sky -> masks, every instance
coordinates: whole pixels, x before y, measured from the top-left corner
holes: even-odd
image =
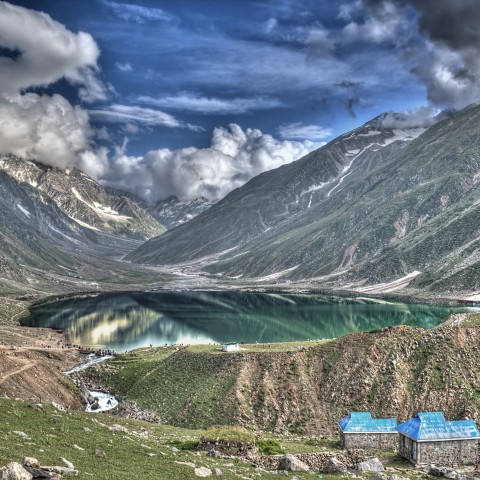
[[[297,159],[339,135],[387,111],[407,112],[410,126],[424,123],[441,110],[456,110],[478,100],[480,93],[480,10],[475,0],[176,0],[25,0],[0,3],[0,152],[15,154],[61,168],[78,167],[102,183],[135,193],[153,202],[174,195],[185,201],[203,196],[214,202],[262,172]]]

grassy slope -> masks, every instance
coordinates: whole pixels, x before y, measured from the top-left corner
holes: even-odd
[[[306,350],[270,351],[252,346],[252,351],[221,354],[209,347],[191,347],[175,352],[170,348],[143,350],[120,356],[107,367],[92,369],[90,375],[121,397],[136,402],[141,408],[157,412],[164,422],[186,427],[206,427],[217,424],[236,424],[267,431],[315,434],[335,432],[335,422],[349,410],[370,410],[378,416],[395,416],[402,419],[424,409],[441,409],[450,418],[480,418],[480,370],[477,363],[480,350],[480,327],[453,325],[426,331],[417,328],[397,327],[370,333],[358,333],[311,346]]]
[[[28,404],[0,399],[0,466],[12,461],[21,462],[24,456],[32,456],[38,459],[42,465],[62,465],[61,456],[73,463],[80,473],[79,478],[90,478],[102,480],[122,480],[129,478],[178,480],[195,478],[193,467],[178,462],[194,463],[196,467],[221,468],[224,479],[243,478],[250,478],[257,473],[252,465],[236,460],[217,459],[187,451],[172,452],[171,443],[198,440],[206,432],[182,429],[104,415],[80,413],[64,413],[56,411],[50,406],[44,406],[43,413],[32,409]],[[310,445],[303,440],[289,439],[284,447],[289,453],[331,450],[331,442],[321,442],[315,446]],[[127,428],[129,432],[119,431],[112,431],[107,427],[114,424]],[[316,474],[297,473],[298,478],[316,478]],[[106,454],[106,458],[98,458],[95,453],[96,449],[102,449]],[[30,440],[21,438],[13,431],[21,431],[29,436]],[[261,478],[277,478],[277,475],[261,472]],[[72,446],[75,444],[84,449],[83,451]],[[92,431],[86,432],[85,427]]]

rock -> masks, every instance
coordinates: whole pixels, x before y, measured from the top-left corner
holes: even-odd
[[[25,466],[35,468],[40,468],[40,464],[39,462],[36,458],[30,457],[24,457],[23,462],[22,461],[24,468]]]
[[[94,402],[91,406],[90,409],[93,411],[99,410],[100,406],[98,402]]]
[[[91,433],[92,430],[90,428],[86,427],[83,428],[86,433]]]
[[[13,431],[13,433],[25,439],[29,439],[28,435],[25,432],[21,431]]]
[[[79,473],[78,470],[72,469],[67,467],[59,466],[41,466],[41,470],[42,470],[56,474],[66,474],[74,476],[78,476]]]
[[[69,461],[63,457],[60,457],[60,459],[67,467],[71,469],[75,469],[74,464]]]
[[[52,406],[58,411],[62,412],[66,412],[67,410],[68,409],[64,406],[54,402],[52,402]]]
[[[95,455],[98,457],[106,458],[104,457],[106,457],[106,453],[102,450],[101,449],[97,449],[95,451]]]
[[[31,474],[34,479],[46,479],[50,480],[54,479],[59,478],[59,475],[58,475],[54,473],[43,470],[39,468],[35,468],[27,466],[23,467]],[[64,478],[62,477],[60,475],[60,478]]]
[[[76,444],[74,444],[73,443],[72,448],[78,449],[76,450],[84,451],[84,448],[81,447]]]
[[[191,467],[191,468],[195,468],[197,466],[194,463],[190,462],[174,461],[174,463],[181,465],[185,465]]]
[[[214,472],[215,474],[215,476],[222,476],[223,474],[222,470],[218,468],[215,468]]]
[[[32,476],[23,466],[18,463],[13,462],[0,469],[0,480],[32,480]]]
[[[355,470],[358,472],[377,472],[384,471],[384,467],[380,460],[376,457],[369,460],[359,463],[355,466]]]
[[[309,471],[309,467],[304,463],[296,457],[290,454],[288,454],[283,456],[280,460],[278,469],[288,471],[305,471],[303,472]]]
[[[181,451],[177,448],[178,447],[173,446],[171,448],[172,452],[176,453]]]
[[[389,475],[388,480],[409,480],[408,478],[404,477],[403,477],[395,474],[390,476]]]
[[[340,461],[335,457],[332,457],[328,462],[325,468],[325,473],[347,472],[347,466]]]
[[[452,468],[435,466],[436,465],[432,465],[428,471],[428,475],[438,477],[444,477],[452,479],[456,479],[458,475],[457,474]]]
[[[36,403],[38,404],[30,404],[30,407],[35,410],[41,412],[43,412],[44,411],[43,406],[41,403]]]
[[[215,458],[219,458],[221,455],[219,451],[215,450],[211,450],[207,452],[207,456],[213,457]]]
[[[208,477],[212,475],[212,470],[208,469],[210,468],[202,467],[198,467],[200,468],[195,468],[195,475],[199,477]]]

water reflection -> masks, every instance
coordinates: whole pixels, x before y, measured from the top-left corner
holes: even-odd
[[[159,345],[177,343],[189,344],[234,341],[249,343],[262,342],[276,342],[337,337],[352,332],[376,329],[399,324],[432,328],[457,309],[438,306],[384,302],[358,298],[350,299],[313,295],[287,295],[229,292],[157,292],[108,295],[63,300],[35,309],[30,317],[23,321],[23,325],[51,327],[68,331],[75,343],[92,346],[101,346],[121,351],[148,345]]]

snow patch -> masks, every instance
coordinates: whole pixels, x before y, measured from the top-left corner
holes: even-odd
[[[25,216],[30,219],[31,215],[31,213],[26,209],[19,204],[16,204],[17,208],[23,213],[24,213]]]
[[[252,280],[256,282],[261,282],[266,281],[275,280],[290,272],[294,270],[300,266],[300,264],[285,270],[278,272],[262,277],[259,277]]]
[[[422,273],[419,271],[413,271],[405,276],[393,281],[386,283],[381,283],[364,287],[361,287],[354,289],[360,292],[367,293],[386,293],[395,291],[406,287],[416,277]]]
[[[131,217],[120,215],[119,216],[118,212],[109,207],[104,206],[97,202],[90,203],[84,199],[76,189],[72,187],[71,191],[78,200],[85,204],[91,209],[98,215],[109,220],[122,223],[127,222]]]

